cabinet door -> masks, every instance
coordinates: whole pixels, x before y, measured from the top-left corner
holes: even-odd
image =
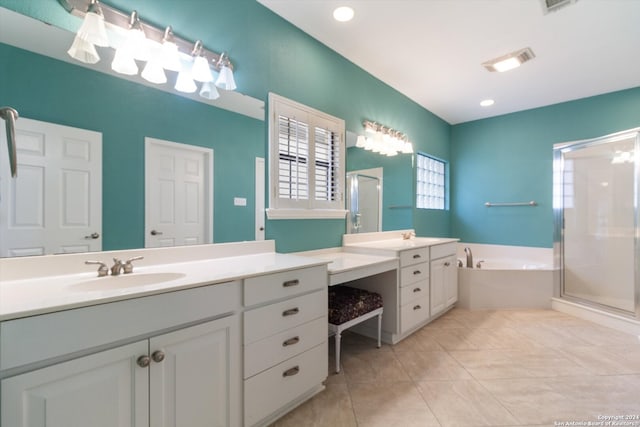
[[[430,298],[431,316],[434,316],[443,311],[446,306],[444,283],[445,279],[445,267],[444,259],[438,259],[431,262],[430,266],[431,270],[430,275]]]
[[[458,269],[456,263],[456,256],[452,256],[445,259],[444,266],[444,289],[446,301],[446,307],[450,306],[458,301]]]
[[[151,426],[166,427],[212,427],[235,426],[239,424],[240,410],[240,367],[239,316],[236,315],[180,330],[150,339],[150,354],[153,360],[150,367],[150,402]]]
[[[137,366],[136,359],[148,352],[147,340],[142,341],[33,371],[2,380],[1,385],[1,426],[12,427],[149,427],[148,390],[149,370]]]

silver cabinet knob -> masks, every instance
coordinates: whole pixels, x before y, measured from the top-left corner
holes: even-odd
[[[138,356],[137,363],[139,367],[145,368],[149,366],[151,361],[150,357],[147,355],[143,355],[139,357]]]
[[[300,369],[299,366],[295,366],[283,372],[282,376],[284,377],[288,377],[293,376],[299,373]]]
[[[84,236],[84,239],[98,239],[100,236],[100,234],[96,232],[93,233],[89,235]]]
[[[444,265],[446,267],[450,266],[450,262],[445,262]]]
[[[296,307],[296,308],[289,309],[282,312],[282,316],[284,317],[298,314],[299,312],[299,308]]]
[[[158,350],[154,352],[153,351],[151,358],[152,358],[154,362],[158,363],[162,362],[165,358],[165,354],[163,351],[159,350]]]
[[[164,232],[160,232],[156,230],[151,230],[150,234],[153,236],[160,235],[164,234],[162,233]]]

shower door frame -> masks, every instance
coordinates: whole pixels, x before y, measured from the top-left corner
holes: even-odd
[[[554,265],[557,276],[557,287],[554,296],[567,300],[637,320],[640,319],[640,214],[639,206],[640,200],[640,127],[639,127],[596,138],[553,144],[553,196],[554,234]],[[634,198],[633,202],[634,232],[634,275],[633,279],[634,291],[634,311],[627,311],[622,309],[575,296],[565,294],[564,247],[564,154],[581,149],[632,138],[634,139],[634,184],[633,188]]]

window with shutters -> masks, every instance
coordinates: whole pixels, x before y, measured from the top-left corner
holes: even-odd
[[[344,201],[344,166],[345,160],[344,121],[303,105],[274,94],[269,94],[269,105],[270,146],[269,150],[270,204],[266,214],[271,219],[316,218],[337,218],[345,216]]]

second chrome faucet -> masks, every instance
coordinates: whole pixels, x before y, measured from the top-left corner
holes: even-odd
[[[133,261],[140,260],[144,258],[143,256],[138,256],[127,259],[124,263],[118,258],[113,258],[114,263],[112,267],[108,268],[106,264],[100,261],[93,261],[91,260],[85,261],[85,264],[90,265],[99,265],[98,272],[98,277],[108,276],[110,271],[112,276],[117,276],[122,273],[129,274],[133,272]]]

